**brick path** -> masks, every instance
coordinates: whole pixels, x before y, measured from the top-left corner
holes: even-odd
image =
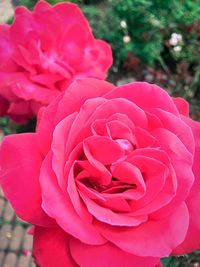
[[[0,267],[34,267],[35,265],[32,261],[31,255],[32,241],[32,236],[28,235],[27,232],[29,225],[24,222],[17,217],[14,212],[9,203],[5,199],[3,195],[2,191],[0,191]]]

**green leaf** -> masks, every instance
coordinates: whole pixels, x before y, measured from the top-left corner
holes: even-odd
[[[166,258],[161,259],[161,261],[163,265],[163,267],[173,267],[172,262],[172,258],[170,257]]]

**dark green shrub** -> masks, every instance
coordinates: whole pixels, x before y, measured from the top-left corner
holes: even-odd
[[[72,2],[78,4],[87,5],[96,4],[102,1],[98,0],[69,0],[71,1],[65,0],[45,0],[51,4],[55,4],[59,2]],[[34,6],[38,1],[39,0],[20,0],[18,1],[19,5],[23,5],[30,9],[32,9]]]
[[[200,6],[198,0],[170,0],[166,1],[158,0],[111,0],[112,10],[112,16],[118,17],[122,21],[126,22],[127,28],[126,27],[127,34],[130,38],[130,42],[128,45],[124,45],[126,50],[130,50],[145,63],[149,64],[153,64],[157,61],[161,61],[162,54],[165,44],[165,40],[169,39],[172,33],[180,33],[189,24],[200,18]],[[120,35],[124,32],[123,28],[120,29]],[[115,43],[115,40],[111,41]]]

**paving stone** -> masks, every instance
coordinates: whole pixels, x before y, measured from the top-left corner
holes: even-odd
[[[18,225],[19,226],[16,226],[12,232],[12,236],[10,244],[10,249],[14,250],[15,251],[19,250],[20,247],[22,242],[22,237],[23,239],[24,233],[25,231],[23,227]]]
[[[0,189],[0,198],[4,198],[3,192],[1,188]]]
[[[29,257],[22,255],[21,255],[19,259],[17,267],[29,267],[30,261],[30,257]]]
[[[0,130],[0,142],[1,142],[4,136],[4,134],[2,130]]]
[[[16,215],[16,219],[17,223],[26,224],[27,224],[27,222],[23,220],[17,216]]]
[[[32,235],[26,233],[24,240],[23,248],[27,250],[32,250],[32,244],[33,240]]]
[[[34,263],[32,259],[30,266],[28,267],[37,267],[35,263]]]
[[[3,211],[6,203],[4,199],[2,198],[0,198],[0,217],[1,219],[3,215]]]
[[[0,250],[5,250],[8,246],[10,242],[10,234],[12,229],[11,226],[12,225],[6,224],[4,225],[3,225],[0,231]]]
[[[3,251],[0,251],[0,267],[2,265],[5,254]]]
[[[4,265],[3,267],[15,267],[16,265],[17,259],[17,255],[14,253],[8,253],[5,258]]]
[[[7,201],[5,210],[4,215],[4,220],[7,221],[11,222],[14,217],[15,214],[12,207],[11,206],[9,202],[8,203]]]

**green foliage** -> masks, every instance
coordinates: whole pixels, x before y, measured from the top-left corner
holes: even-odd
[[[33,8],[38,1],[39,0],[19,0],[19,5],[21,5],[25,6],[30,9],[34,9]],[[47,2],[51,4],[55,4],[62,1],[58,0],[47,0]]]
[[[30,120],[25,124],[19,125],[15,125],[15,129],[17,133],[31,132],[35,132],[36,126],[36,118],[34,118]]]
[[[13,133],[15,132],[14,129],[13,130],[11,126],[10,128],[10,123],[8,118],[7,117],[3,117],[1,118],[0,119],[0,131],[2,131],[4,135],[8,135]]]
[[[49,3],[53,5],[60,2],[71,2],[81,5],[87,5],[96,4],[100,2],[97,0],[69,0],[71,1],[65,0],[45,0]],[[21,5],[25,6],[30,9],[33,9],[34,5],[39,1],[37,0],[19,0],[19,5]]]
[[[173,261],[171,257],[167,257],[169,258],[165,258],[161,259],[161,261],[163,265],[163,267],[173,267],[172,263],[173,265],[172,261]]]
[[[178,33],[183,31],[186,26],[200,18],[200,6],[198,0],[170,0],[166,1],[158,0],[111,0],[112,10],[112,16],[118,17],[121,21],[125,21],[127,25],[126,31],[128,36],[132,39],[130,43],[127,47],[124,43],[126,50],[130,50],[144,62],[144,63],[152,65],[161,60],[165,40],[170,38],[170,35],[174,32]],[[122,27],[119,33],[120,35],[124,33],[124,29]],[[115,43],[115,40],[111,41]]]
[[[18,4],[19,2],[19,5],[22,5],[30,9],[32,9],[37,2],[37,0],[19,0]]]
[[[161,43],[161,34],[155,34],[155,32],[159,32],[161,25],[159,21],[156,18],[151,11],[152,5],[152,1],[140,0],[128,0],[124,1],[118,0],[113,2],[113,7],[112,11],[114,15],[119,17],[121,21],[125,22],[127,26],[126,28],[121,27],[120,32],[125,35],[130,37],[130,42],[127,46],[126,42],[122,45],[126,48],[124,49],[134,51],[134,54],[140,58],[141,60],[150,64],[159,56],[161,48],[162,48]]]
[[[15,133],[33,132],[35,131],[36,125],[36,119],[34,118],[30,120],[25,124],[20,125],[16,124],[10,120],[6,117],[1,117],[0,120],[0,131],[2,131],[4,135],[7,135]]]

